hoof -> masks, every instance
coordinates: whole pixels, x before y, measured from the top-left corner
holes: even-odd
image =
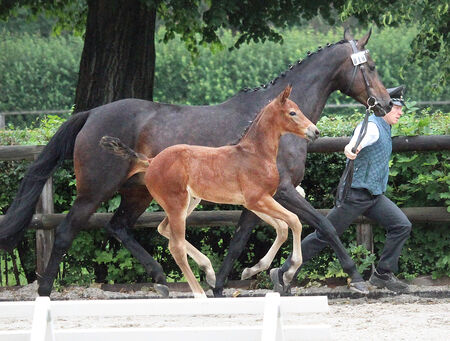
[[[154,286],[155,291],[160,295],[165,298],[167,298],[169,295],[169,290],[168,286],[161,284],[155,283]]]
[[[250,268],[245,268],[242,273],[241,278],[241,280],[244,280],[249,278],[253,276],[253,274]]]
[[[216,277],[214,272],[207,274],[206,277],[206,281],[211,288],[215,288],[216,282]]]
[[[42,297],[42,296],[46,296],[49,297],[51,293],[52,287],[44,285],[42,285],[38,287],[38,295]]]
[[[223,290],[223,288],[214,288],[213,291],[214,297],[224,297]]]
[[[360,282],[354,282],[348,281],[348,287],[350,290],[350,291],[358,293],[363,295],[367,295],[369,294],[369,290],[365,282],[364,281]]]
[[[285,272],[282,277],[284,285],[287,286],[289,286],[293,278],[293,275],[289,274],[287,273],[289,272]]]

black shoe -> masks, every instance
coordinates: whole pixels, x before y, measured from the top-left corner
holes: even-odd
[[[379,288],[387,288],[387,289],[397,293],[402,293],[409,292],[409,286],[405,283],[401,281],[391,272],[380,274],[375,270],[368,281],[373,285]]]
[[[277,292],[282,296],[291,294],[290,293],[290,288],[289,286],[285,286],[283,279],[283,274],[280,270],[280,268],[274,268],[270,270],[270,278],[273,284],[273,291]]]

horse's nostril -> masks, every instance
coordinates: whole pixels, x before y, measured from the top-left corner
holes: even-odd
[[[320,134],[320,131],[317,129],[316,128],[315,133],[315,134],[317,138]]]

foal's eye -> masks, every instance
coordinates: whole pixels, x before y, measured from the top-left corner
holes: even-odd
[[[376,67],[374,66],[376,65],[369,65],[369,69],[372,71],[374,71]]]
[[[296,114],[296,112],[294,111],[292,111],[289,113],[291,116],[295,116]]]

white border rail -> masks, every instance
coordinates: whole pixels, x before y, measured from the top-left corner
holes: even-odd
[[[291,314],[329,312],[327,296],[303,297],[281,297],[276,293],[268,293],[266,297],[248,298],[173,299],[103,300],[52,301],[47,297],[38,297],[35,302],[6,302],[0,303],[0,318],[33,318],[32,330],[10,331],[0,331],[0,341],[76,341],[81,340],[86,341],[97,340],[122,341],[128,338],[134,341],[149,340],[179,340],[180,336],[185,341],[193,341],[212,340],[216,341],[241,340],[250,341],[327,340],[331,338],[330,327],[324,324],[314,325],[299,325],[283,326],[282,317]],[[123,317],[130,316],[203,315],[238,315],[241,314],[263,314],[263,325],[249,326],[242,326],[146,328],[100,328],[78,329],[54,329],[52,320],[61,317],[68,318],[72,317],[113,316]]]

